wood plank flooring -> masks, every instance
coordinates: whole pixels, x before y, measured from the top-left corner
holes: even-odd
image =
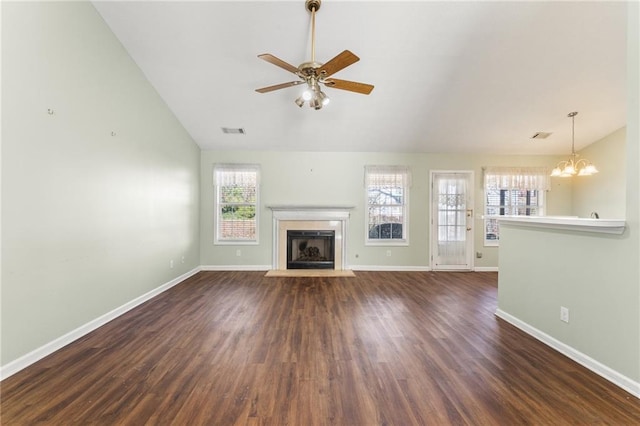
[[[264,272],[202,272],[1,383],[1,423],[8,425],[46,424],[51,425],[136,425],[151,424],[201,425],[489,425],[640,424],[640,400],[627,393],[494,316],[497,292],[497,273],[399,272],[357,272],[355,278],[327,277],[264,277]]]

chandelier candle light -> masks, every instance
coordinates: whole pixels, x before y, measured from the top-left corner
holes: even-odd
[[[579,112],[572,112],[567,115],[572,119],[572,151],[569,160],[559,162],[556,167],[552,171],[550,176],[555,177],[570,177],[575,175],[582,176],[589,176],[599,172],[594,165],[589,161],[585,159],[578,159],[578,155],[575,151],[575,117]]]

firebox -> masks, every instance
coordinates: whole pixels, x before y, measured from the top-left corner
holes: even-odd
[[[334,257],[335,255],[335,230],[287,230],[287,269],[334,269],[335,265]]]

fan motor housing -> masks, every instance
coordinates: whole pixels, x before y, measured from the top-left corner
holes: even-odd
[[[318,72],[317,71],[321,68],[323,64],[318,62],[312,61],[314,62],[305,62],[299,65],[298,70],[299,68],[299,73],[303,76],[309,77],[310,76],[317,76]]]

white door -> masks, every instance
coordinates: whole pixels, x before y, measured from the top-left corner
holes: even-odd
[[[433,270],[471,270],[473,266],[473,208],[473,171],[431,171],[432,210],[431,243],[431,266]]]

